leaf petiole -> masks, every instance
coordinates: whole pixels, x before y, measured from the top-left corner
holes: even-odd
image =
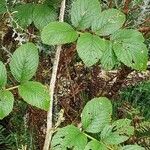
[[[9,91],[12,90],[16,89],[20,86],[19,85],[12,87],[5,89]]]

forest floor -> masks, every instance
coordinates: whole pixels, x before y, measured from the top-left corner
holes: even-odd
[[[57,122],[57,120],[60,116],[62,112],[61,109],[63,109],[63,115],[65,119],[61,124],[61,127],[72,123],[76,125],[80,122],[80,118],[82,110],[86,103],[91,99],[95,97],[105,96],[109,98],[114,102],[119,102],[121,97],[120,96],[120,91],[125,88],[136,85],[144,81],[150,81],[150,72],[149,68],[144,72],[134,71],[127,67],[122,65],[119,70],[107,71],[102,70],[101,66],[96,65],[88,69],[79,58],[76,53],[76,49],[75,45],[64,45],[60,58],[58,74],[57,75],[57,81],[55,90],[54,117],[54,122]],[[27,109],[23,115],[27,117],[27,125],[30,130],[34,129],[36,139],[35,140],[38,146],[37,148],[40,150],[42,149],[44,141],[46,128],[46,118],[47,112],[37,109],[31,106],[28,106]],[[18,35],[13,35],[14,31],[12,27],[8,26],[8,16],[3,16],[0,21],[0,45],[2,46],[0,50],[0,57],[7,65],[10,59],[10,54],[13,53],[16,48],[18,43],[15,39]],[[51,52],[47,53],[44,51],[40,51],[40,61],[39,65],[38,70],[35,76],[35,80],[40,82],[44,84],[48,87],[50,82],[52,69],[54,60],[54,50],[48,50]],[[133,15],[139,14],[133,12],[135,8],[135,12],[139,7],[131,8],[131,13],[129,14],[127,24],[128,22],[131,27],[138,17]],[[148,40],[150,33],[146,29],[147,23],[144,22],[139,29],[145,36]],[[11,130],[12,126],[10,122],[11,118],[9,117],[0,122],[0,124],[5,125],[6,129]],[[27,28],[32,34],[37,33],[37,31],[32,25]],[[8,72],[10,85],[15,85],[15,81],[11,77],[10,71]],[[129,11],[127,4],[123,7],[124,12],[128,13]],[[13,91],[17,100],[21,98],[18,95],[16,90]],[[35,42],[37,39],[32,38],[27,35],[30,41]],[[13,113],[20,111],[18,107],[15,107]],[[108,7],[112,7],[113,3],[109,3]],[[70,5],[66,8],[69,9]],[[66,16],[67,20],[68,18],[67,14]],[[68,5],[70,3],[68,0]]]

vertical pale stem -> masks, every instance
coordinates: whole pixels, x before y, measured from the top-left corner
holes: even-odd
[[[53,66],[52,75],[49,88],[50,98],[50,105],[49,110],[47,116],[47,128],[45,141],[44,145],[43,150],[49,150],[50,145],[52,136],[53,134],[53,122],[52,124],[53,118],[53,108],[54,98],[54,94],[55,86],[57,78],[57,72],[59,63],[60,55],[62,47],[60,44],[58,47],[57,45],[56,51],[55,58]],[[63,22],[64,20],[65,8],[66,0],[63,0],[61,4],[59,19],[60,22]]]

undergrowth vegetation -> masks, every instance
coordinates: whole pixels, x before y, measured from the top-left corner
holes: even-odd
[[[0,5],[0,107],[0,150],[79,150],[150,150],[150,81],[149,62],[150,40],[150,1],[148,0],[45,0],[1,0]]]

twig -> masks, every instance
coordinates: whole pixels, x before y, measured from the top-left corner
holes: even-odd
[[[9,56],[10,57],[12,57],[12,55],[10,51],[9,50],[8,51],[6,47],[2,46],[1,49],[5,51]]]
[[[49,91],[50,95],[50,105],[49,110],[47,116],[47,128],[45,141],[44,145],[43,150],[49,150],[50,145],[52,136],[54,131],[53,126],[53,122],[52,124],[53,118],[53,111],[54,95],[55,85],[56,83],[57,73],[60,57],[60,55],[62,47],[60,44],[58,47],[57,45],[56,51],[55,58],[53,66],[52,75],[50,83]],[[59,19],[60,22],[63,22],[64,20],[65,8],[66,0],[63,0],[61,4]]]
[[[125,14],[128,14],[129,10],[129,4],[130,4],[132,0],[125,0],[124,6],[123,10]]]
[[[9,91],[12,90],[16,89],[20,86],[15,86],[13,87],[12,87],[5,89]]]
[[[88,138],[94,141],[96,141],[100,143],[102,143],[100,141],[99,141],[95,138],[89,135],[84,132],[82,133]],[[109,150],[114,150],[110,147],[108,146],[110,145],[103,143],[105,142],[102,142]]]

